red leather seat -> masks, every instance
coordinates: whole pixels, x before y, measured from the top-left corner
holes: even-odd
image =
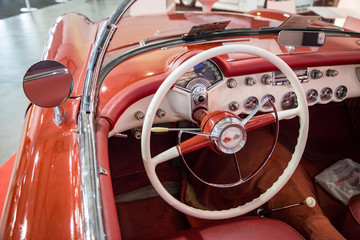
[[[348,204],[349,210],[346,215],[344,220],[343,225],[342,231],[344,235],[348,240],[359,239],[360,233],[360,194],[359,194],[350,198]]]
[[[209,226],[190,229],[180,232],[175,235],[165,238],[168,239],[174,239],[178,240],[183,239],[189,240],[190,239],[212,240],[227,239],[262,239],[273,240],[285,239],[289,240],[296,239],[304,239],[300,234],[288,225],[280,221],[272,219],[267,218],[255,217],[244,217],[235,219],[218,224],[214,224]]]

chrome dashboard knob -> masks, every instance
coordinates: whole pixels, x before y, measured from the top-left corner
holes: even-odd
[[[337,71],[334,69],[328,69],[326,72],[326,76],[331,77],[336,77],[338,75],[338,71]]]
[[[273,82],[273,78],[268,74],[264,74],[261,79],[261,82],[265,85],[271,85]]]
[[[256,84],[257,83],[256,79],[250,76],[247,76],[245,79],[245,84],[249,86],[252,86]]]
[[[227,80],[227,85],[229,88],[233,88],[237,86],[237,83],[235,79],[233,78],[231,78]]]
[[[323,77],[323,73],[319,70],[317,69],[315,69],[311,71],[310,75],[312,79],[318,79],[322,77]]]
[[[229,105],[229,109],[232,111],[237,111],[239,109],[240,105],[237,101],[232,101]]]

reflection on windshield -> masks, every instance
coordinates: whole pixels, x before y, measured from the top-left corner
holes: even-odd
[[[174,4],[178,2],[174,0],[155,0],[151,1],[145,0],[138,0],[130,9],[117,26],[118,28],[109,47],[108,51],[110,54],[115,52],[119,54],[156,42],[170,39],[179,38],[188,33],[195,26],[207,24],[212,24],[216,22],[229,22],[225,30],[239,29],[256,30],[260,31],[278,27],[285,29],[304,29],[309,26],[314,27],[319,27],[320,29],[329,28],[335,29],[331,23],[318,21],[319,16],[310,16],[290,15],[291,13],[283,13],[279,12],[275,13],[263,9],[255,10],[246,13],[222,12],[217,11],[212,13],[202,13],[200,8],[192,8],[185,12],[185,8]],[[297,10],[299,6],[310,6],[314,1],[295,1]],[[264,1],[251,1],[252,2],[257,2],[256,8],[263,8]],[[253,10],[244,5],[241,10],[239,7],[233,9],[237,11],[246,10]],[[213,7],[220,8],[225,1],[220,0]],[[192,11],[197,11],[196,15]],[[250,1],[241,1],[245,3]]]

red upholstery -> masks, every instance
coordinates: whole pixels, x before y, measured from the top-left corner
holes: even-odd
[[[360,194],[354,196],[349,199],[348,206],[350,211],[346,214],[343,225],[343,227],[342,231],[345,237],[349,240],[355,239],[359,239],[360,233]]]
[[[272,219],[267,218],[253,217],[242,217],[244,218],[239,218],[219,224],[203,227],[189,229],[167,238],[165,239],[174,239],[178,240],[183,239],[201,239],[205,240],[232,239],[265,239],[269,240],[274,239],[274,240],[285,239],[289,240],[294,239],[304,239],[301,235],[285,223]]]
[[[358,18],[356,18],[349,16],[348,15],[344,23],[343,27],[350,30],[355,31],[360,31],[360,19]]]
[[[349,208],[352,215],[359,225],[360,223],[360,194],[359,194],[350,198],[349,202],[348,203]]]

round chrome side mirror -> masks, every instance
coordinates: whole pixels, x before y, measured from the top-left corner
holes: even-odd
[[[56,61],[50,60],[45,60],[36,63],[29,68],[26,73],[23,79],[23,88],[26,95],[30,101],[36,105],[41,107],[50,108],[59,106],[65,102],[69,97],[72,91],[73,85],[73,79],[71,74],[69,70],[62,64]]]

